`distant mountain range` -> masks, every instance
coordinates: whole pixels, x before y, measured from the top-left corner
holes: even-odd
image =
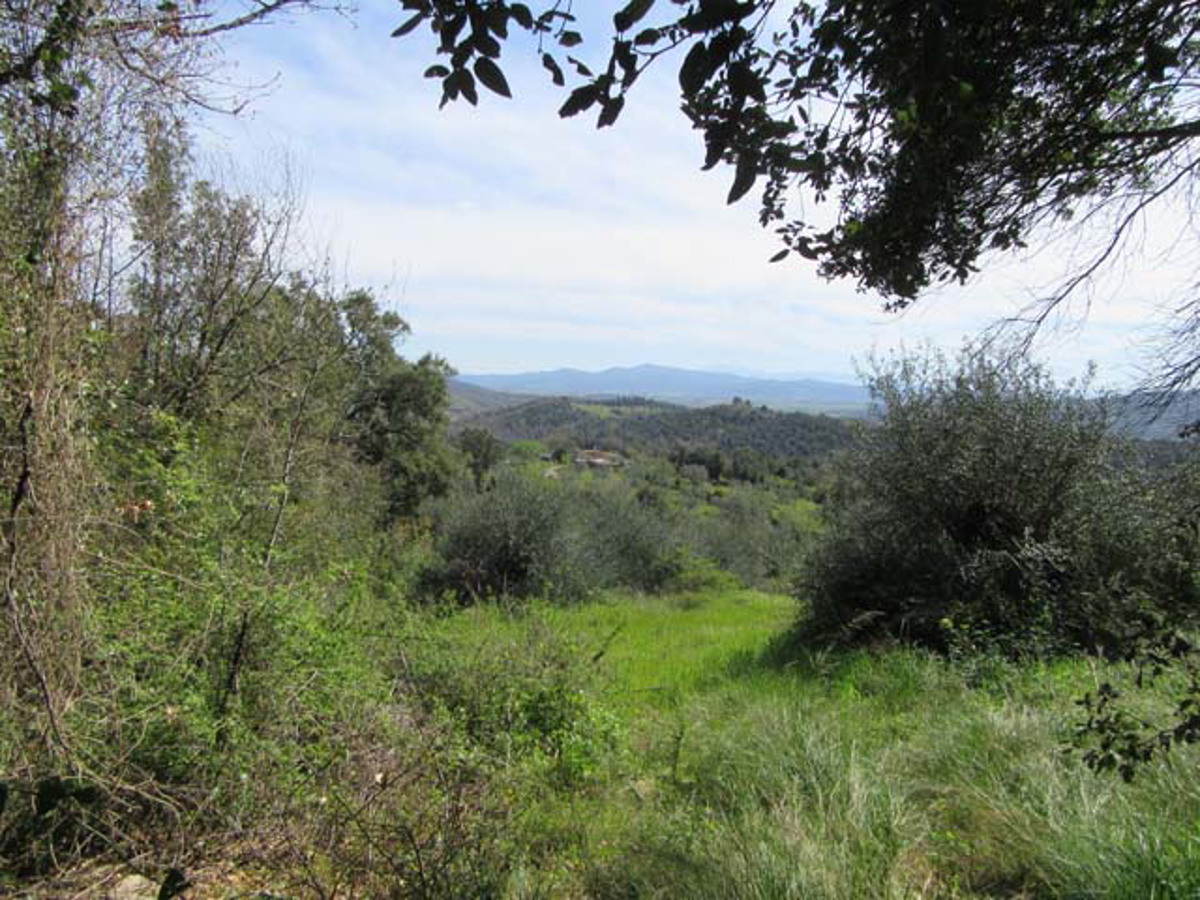
[[[856,418],[865,417],[869,407],[869,394],[863,386],[815,378],[780,379],[691,370],[652,365],[643,365],[592,372],[570,369],[512,374],[466,374],[450,379],[451,419],[460,422],[483,413],[514,407],[540,397],[605,398],[640,397],[692,407],[726,405],[736,397],[780,411],[800,411]],[[1150,395],[1136,392],[1107,400],[1115,428],[1124,434],[1150,440],[1176,441],[1180,426],[1200,419],[1200,392],[1184,392],[1164,406],[1155,404]]]
[[[853,384],[810,378],[784,380],[691,370],[652,365],[612,368],[597,372],[570,369],[512,374],[462,374],[452,380],[462,384],[510,394],[579,397],[609,397],[638,396],[691,406],[706,406],[727,403],[736,398],[781,410],[801,410],[847,416],[863,416],[870,398],[865,388]]]

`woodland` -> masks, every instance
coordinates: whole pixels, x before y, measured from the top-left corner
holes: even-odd
[[[297,267],[298,201],[288,188],[250,192],[202,175],[188,114],[211,105],[221,36],[316,4],[29,0],[0,10],[0,894],[31,897],[1182,898],[1200,894],[1200,648],[1200,467],[1193,428],[1152,446],[1122,432],[1113,416],[1129,398],[1106,398],[1091,382],[1057,382],[1016,340],[878,357],[865,376],[873,411],[862,421],[768,410],[740,400],[696,410],[631,397],[533,400],[450,422],[449,363],[402,353],[409,326],[370,290],[339,284],[325,265]],[[802,3],[636,0],[614,11],[610,63],[598,73],[562,55],[584,42],[568,3],[537,10],[502,0],[403,0],[397,38],[431,26],[440,52],[427,74],[448,101],[512,94],[498,61],[510,30],[533,34],[548,78],[570,88],[562,112],[614,125],[642,69],[662,57],[677,60],[684,112],[702,132],[709,164],[733,166],[732,201],[763,185],[763,224],[780,229],[781,255],[877,290],[896,309],[1029,239],[1038,224],[1088,210],[1112,232],[1095,265],[1117,252],[1130,215],[1193,176],[1197,44],[1195,3]],[[1198,372],[1195,303],[1183,306],[1150,398],[1179,398]],[[839,207],[838,225],[819,232],[787,211],[801,185]],[[1094,273],[1090,263],[1045,301],[1035,324]]]

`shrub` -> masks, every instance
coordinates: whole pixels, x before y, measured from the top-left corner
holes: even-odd
[[[403,687],[408,696],[448,726],[460,731],[468,747],[504,770],[510,780],[517,777],[517,766],[539,783],[548,781],[558,786],[573,786],[588,780],[619,746],[618,720],[596,703],[591,691],[596,671],[587,653],[543,622],[536,612],[522,612],[530,626],[511,640],[494,630],[476,639],[448,641],[429,634],[416,636],[422,643],[403,669]]]
[[[677,570],[667,585],[668,589],[678,594],[685,595],[685,604],[698,600],[698,596],[710,593],[723,593],[736,590],[741,587],[737,576],[719,567],[717,563],[707,557],[697,556],[685,548],[678,553],[676,559]]]
[[[876,368],[869,384],[880,418],[836,467],[838,480],[827,507],[831,525],[814,552],[803,587],[811,595],[812,617],[806,629],[861,640],[890,634],[946,650],[990,648],[1011,655],[1077,649],[1120,651],[1145,619],[1196,608],[1196,534],[1179,525],[1188,518],[1168,491],[1153,486],[1149,474],[1126,464],[1108,430],[1104,409],[1079,386],[1057,387],[1041,367],[1023,360],[966,351],[954,364],[941,356],[897,359]]]
[[[681,566],[676,530],[672,525],[669,514],[652,495],[644,491],[635,491],[625,480],[603,479],[583,488],[575,499],[584,515],[601,585],[625,587],[648,592],[660,591],[678,575]]]
[[[774,497],[760,489],[737,487],[728,489],[711,500],[711,515],[693,517],[690,523],[690,541],[698,553],[711,559],[722,569],[734,575],[744,584],[764,588],[785,588],[794,579],[796,567],[809,542],[805,531],[777,513]]]
[[[524,598],[544,596],[560,601],[574,601],[604,587],[623,586],[641,590],[657,590],[673,577],[677,569],[673,538],[662,514],[641,501],[626,481],[606,478],[562,482],[511,468],[500,470],[490,487],[481,493],[462,490],[433,507],[435,562],[426,572],[422,582],[426,593],[451,592],[459,602],[468,603],[491,597]]]
[[[582,517],[560,488],[548,479],[510,469],[499,470],[490,488],[482,493],[458,491],[433,508],[434,544],[440,561],[427,571],[422,583],[426,591],[451,592],[462,602],[475,602],[483,598],[551,596],[563,601],[578,600],[592,590],[596,581],[594,564],[586,552],[586,537]]]

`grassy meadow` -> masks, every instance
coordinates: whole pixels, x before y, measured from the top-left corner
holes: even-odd
[[[496,606],[475,607],[435,621],[427,637],[465,666],[497,652],[528,664],[531,653],[567,653],[584,672],[586,715],[607,724],[580,737],[597,741],[596,758],[564,782],[545,777],[554,765],[513,762],[513,866],[501,894],[512,897],[848,898],[869,897],[1043,897],[1180,898],[1200,895],[1200,788],[1194,776],[1196,756],[1182,752],[1145,770],[1132,785],[1086,769],[1069,746],[1079,697],[1114,672],[1096,662],[1078,661],[1020,666],[994,659],[955,663],[915,650],[887,647],[849,652],[780,653],[779,643],[796,612],[793,600],[745,590],[711,590],[664,597],[613,595],[589,605],[508,611]]]

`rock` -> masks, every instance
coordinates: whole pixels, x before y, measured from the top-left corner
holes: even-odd
[[[108,900],[156,900],[159,889],[158,885],[144,876],[133,874],[122,878],[111,890],[107,895]]]

